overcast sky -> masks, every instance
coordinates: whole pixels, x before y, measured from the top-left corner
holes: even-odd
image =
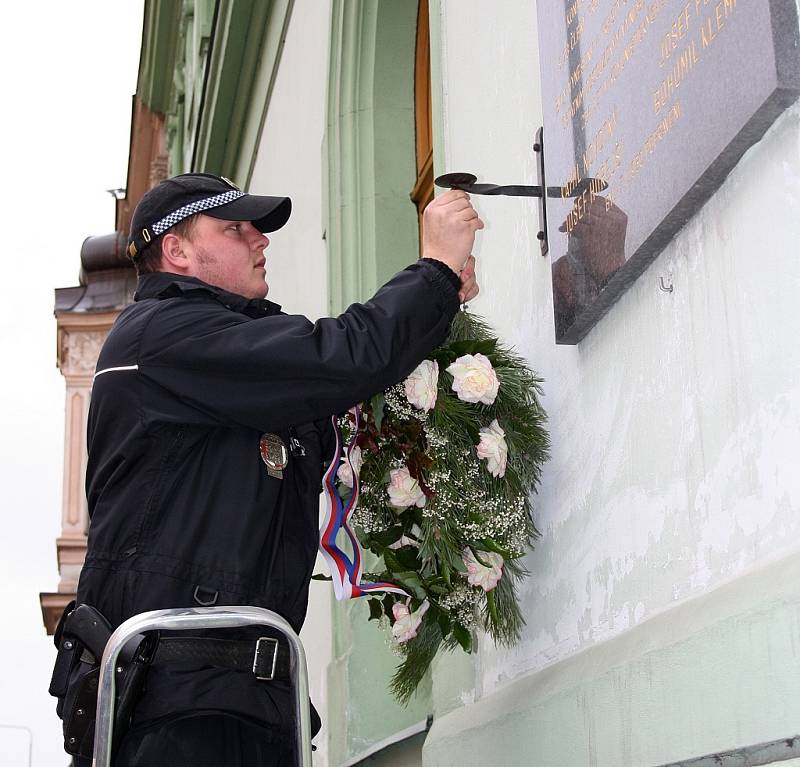
[[[33,731],[33,766],[59,767],[67,764],[53,701],[46,693],[54,655],[53,640],[45,635],[38,599],[39,591],[55,591],[58,583],[55,540],[60,531],[64,412],[64,381],[56,367],[56,327],[53,315],[54,288],[77,285],[80,245],[87,236],[114,231],[114,199],[104,190],[125,186],[132,96],[135,92],[142,23],[143,0],[13,3],[5,7],[0,35],[2,181],[0,187],[3,294],[0,311],[0,339],[2,358],[0,444],[0,493],[3,523],[0,544],[0,761],[3,767],[28,765],[28,736],[23,726]]]

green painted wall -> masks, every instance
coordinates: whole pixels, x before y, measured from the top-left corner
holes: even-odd
[[[327,209],[331,313],[337,313],[353,302],[367,299],[383,281],[417,258],[418,237],[415,208],[408,195],[415,182],[414,105],[413,80],[417,0],[334,0],[332,11],[327,133],[323,150],[324,176],[328,178]],[[362,753],[373,744],[426,719],[431,709],[429,681],[406,709],[395,703],[386,690],[397,661],[384,634],[367,622],[367,605],[360,601],[334,604],[334,660],[328,681],[331,727],[330,764],[340,764]],[[389,756],[375,755],[368,763],[377,765]],[[418,752],[420,736],[407,750]]]
[[[328,183],[328,203],[331,312],[338,312],[354,301],[364,300],[386,279],[417,257],[417,235],[416,212],[408,197],[415,180],[413,74],[417,1],[411,0],[338,0],[333,3],[329,76],[328,119],[325,154]]]
[[[477,702],[437,716],[424,748],[425,765],[492,764],[505,766],[572,767],[611,765],[618,767],[654,767],[800,734],[800,557],[795,555],[650,619],[615,640],[601,644],[531,676],[500,687]]]
[[[398,704],[388,694],[388,686],[398,659],[393,653],[387,633],[379,631],[374,623],[367,624],[368,610],[364,600],[353,600],[348,603],[334,603],[334,662],[328,677],[328,711],[330,739],[329,748],[330,765],[337,765],[363,753],[376,743],[425,720],[430,710],[430,681],[423,682],[416,696],[406,708]]]
[[[230,177],[245,188],[249,184],[255,155],[283,45],[285,33],[294,0],[194,0],[182,3],[171,0],[150,0],[146,3],[143,41],[137,93],[150,110],[165,113],[170,175],[191,171],[216,173]]]

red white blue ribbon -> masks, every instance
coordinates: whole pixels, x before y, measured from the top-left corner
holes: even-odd
[[[387,582],[362,582],[362,551],[358,540],[348,523],[357,505],[359,494],[359,478],[350,458],[356,442],[360,419],[360,409],[356,407],[351,410],[355,421],[351,438],[345,448],[344,459],[351,470],[353,481],[352,493],[345,504],[336,487],[335,480],[342,450],[341,436],[336,417],[331,418],[336,439],[336,450],[333,459],[324,476],[323,483],[323,503],[324,517],[320,532],[320,550],[329,567],[337,600],[342,600],[364,596],[377,592],[391,592],[409,596],[404,589]],[[340,548],[337,542],[343,532],[352,552],[352,558]]]

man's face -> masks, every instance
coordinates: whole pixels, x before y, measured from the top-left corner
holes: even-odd
[[[265,258],[263,252],[269,243],[269,239],[249,222],[223,220],[200,214],[195,222],[189,238],[182,238],[183,252],[188,262],[190,275],[224,290],[249,298],[264,298],[269,290],[266,281]]]

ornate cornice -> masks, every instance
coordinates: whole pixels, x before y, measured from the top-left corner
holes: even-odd
[[[101,346],[119,312],[82,313],[57,312],[57,366],[70,384],[76,379],[86,379],[90,382]]]

